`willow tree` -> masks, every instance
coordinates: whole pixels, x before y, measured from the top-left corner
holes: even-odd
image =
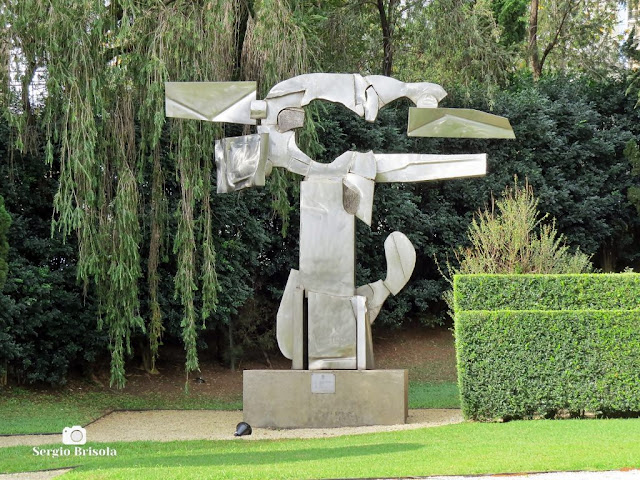
[[[408,78],[414,81],[422,76],[436,79],[445,86],[458,84],[467,85],[477,82],[492,87],[504,83],[516,62],[515,48],[501,41],[501,29],[494,17],[490,1],[467,2],[463,0],[435,0],[422,9],[418,10],[408,19],[405,36],[408,44],[398,56],[398,64]]]
[[[53,232],[77,236],[79,248],[78,275],[86,287],[93,284],[99,297],[101,322],[109,333],[111,354],[111,383],[121,387],[125,384],[124,357],[131,352],[131,337],[134,332],[147,332],[153,369],[163,331],[163,315],[158,298],[158,268],[163,250],[171,249],[176,257],[175,294],[182,306],[182,337],[186,350],[186,372],[199,369],[196,345],[198,325],[215,313],[218,289],[212,210],[211,182],[214,140],[224,134],[222,127],[204,122],[164,120],[164,81],[217,81],[260,79],[262,91],[280,79],[309,71],[311,46],[307,46],[307,30],[300,23],[297,3],[284,0],[111,0],[6,0],[0,10],[0,53],[4,116],[14,128],[16,148],[44,147],[47,161],[59,169],[59,187],[54,201]],[[167,230],[169,195],[179,195],[177,232]],[[161,139],[167,139],[172,168],[160,160],[164,154]],[[170,175],[175,175],[180,191],[169,191],[164,181]],[[150,232],[150,245],[142,245],[144,231]],[[141,299],[146,296],[148,311],[141,311]],[[201,289],[198,305],[194,292]]]

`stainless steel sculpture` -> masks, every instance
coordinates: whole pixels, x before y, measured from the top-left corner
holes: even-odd
[[[191,83],[166,83],[166,116],[257,125],[257,134],[225,139],[216,142],[217,181],[218,194],[253,186],[262,186],[273,167],[280,167],[303,176],[300,191],[300,248],[299,269],[290,271],[277,316],[277,339],[281,352],[292,361],[292,369],[371,369],[374,365],[370,327],[388,296],[398,294],[411,277],[416,261],[415,249],[407,237],[398,231],[390,234],[384,243],[387,266],[387,278],[355,288],[355,217],[371,225],[375,183],[412,182],[484,175],[486,171],[486,155],[377,154],[372,152],[346,152],[329,164],[318,163],[301,151],[296,144],[295,129],[302,127],[305,113],[303,107],[318,99],[342,104],[369,122],[375,121],[380,108],[398,98],[407,97],[417,105],[410,109],[408,135],[415,136],[490,138],[515,138],[508,119],[473,110],[436,108],[447,92],[434,83],[404,83],[388,77],[317,73],[298,76],[275,85],[264,100],[256,100],[256,84],[252,82]]]

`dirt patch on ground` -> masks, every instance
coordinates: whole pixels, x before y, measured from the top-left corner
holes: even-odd
[[[410,381],[433,382],[456,382],[455,351],[452,331],[446,328],[428,328],[416,326],[397,330],[374,329],[374,353],[377,369],[408,369]],[[139,362],[130,362],[127,366],[127,384],[123,390],[109,388],[109,369],[107,363],[93,378],[93,382],[88,381],[86,377],[70,377],[66,385],[58,389],[52,389],[46,386],[22,386],[33,393],[54,394],[82,394],[97,392],[143,398],[150,398],[150,406],[171,408],[175,405],[185,405],[185,388],[184,353],[179,346],[164,346],[158,361],[158,374],[153,375],[140,368]],[[212,400],[240,402],[242,398],[243,369],[291,369],[291,362],[278,353],[270,356],[268,361],[242,360],[234,372],[202,353],[199,372],[190,374],[188,381],[190,397],[194,399],[202,398]],[[198,408],[197,402],[192,402],[194,407]],[[144,401],[139,407],[146,408]],[[112,406],[117,408],[119,401]]]
[[[374,334],[374,354],[376,362],[376,368],[387,369],[409,369],[409,380],[431,382],[449,381],[453,382],[457,381],[456,360],[453,332],[447,328],[435,328],[414,327],[409,329],[397,330],[382,330]]]
[[[446,328],[435,328],[414,327],[398,330],[374,329],[374,355],[377,369],[408,369],[410,381],[456,381],[455,352],[452,332]],[[269,357],[270,366],[266,361],[241,361],[236,371],[232,371],[218,363],[201,358],[200,372],[191,375],[189,380],[190,390],[194,393],[217,397],[223,399],[240,398],[242,393],[242,371],[246,369],[291,369],[291,362],[279,354],[275,354]],[[162,354],[158,363],[159,375],[153,375],[134,367],[128,366],[127,384],[123,392],[135,395],[153,394],[172,395],[183,395],[185,383],[184,363],[181,351],[173,350]],[[108,372],[97,377],[102,385],[109,385]],[[204,382],[196,381],[197,377],[201,378]]]

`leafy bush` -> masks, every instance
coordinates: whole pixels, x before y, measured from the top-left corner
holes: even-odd
[[[519,187],[516,179],[514,187],[506,187],[501,198],[493,201],[490,209],[479,212],[470,225],[468,235],[471,247],[458,249],[456,254],[460,267],[453,270],[456,274],[491,273],[579,273],[591,270],[589,258],[578,250],[573,254],[566,245],[564,235],[558,235],[555,225],[555,220],[550,224],[543,223],[548,215],[542,216],[538,209],[538,202],[530,185],[526,183],[524,187]]]
[[[56,385],[65,383],[70,369],[77,368],[89,373],[96,359],[107,352],[105,333],[97,330],[97,307],[89,290],[87,297],[76,280],[76,245],[72,238],[66,244],[57,236],[51,237],[51,206],[56,184],[49,167],[37,157],[14,154],[11,162],[4,127],[0,123],[0,188],[13,221],[7,233],[9,247],[8,256],[8,273],[4,288],[0,290],[0,385],[9,381],[20,383],[45,383]]]
[[[454,279],[456,345],[462,409],[465,417],[474,419],[523,418],[539,415],[550,417],[561,411],[576,412],[588,411],[606,414],[640,412],[640,276],[635,274],[617,275],[460,275]]]
[[[0,291],[1,293],[7,275],[8,269],[7,258],[9,247],[7,239],[7,233],[11,223],[11,218],[4,205],[4,199],[0,194]]]
[[[500,199],[492,201],[491,208],[479,212],[470,224],[467,235],[471,247],[460,247],[455,251],[456,267],[447,262],[447,268],[450,275],[469,274],[524,274],[579,273],[592,271],[589,255],[582,254],[578,248],[574,253],[565,243],[565,238],[556,231],[554,218],[553,223],[542,223],[549,215],[541,215],[538,209],[538,202],[530,185],[526,182],[524,187],[519,187],[516,177],[514,186],[505,189]],[[449,290],[443,295],[453,317],[454,305],[453,292]]]

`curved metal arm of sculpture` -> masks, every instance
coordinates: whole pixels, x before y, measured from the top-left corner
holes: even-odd
[[[384,76],[363,76],[356,74],[313,73],[299,76],[282,82],[273,87],[264,100],[256,100],[256,82],[166,82],[166,116],[221,122],[256,124],[257,118],[262,120],[257,134],[223,139],[216,143],[216,157],[218,172],[218,192],[223,193],[265,184],[265,178],[274,166],[285,168],[304,177],[317,176],[345,176],[354,172],[343,156],[329,164],[316,162],[303,152],[296,143],[294,130],[302,126],[304,121],[304,106],[317,99],[340,103],[368,121],[375,120],[379,109],[394,100],[406,96],[419,107],[410,109],[408,135],[413,136],[439,136],[489,138],[514,138],[508,119],[472,110],[435,108],[446,93],[439,85],[427,82],[406,83]],[[377,182],[408,181],[421,181],[439,177],[430,176],[421,165],[433,162],[416,156],[396,156],[388,155],[385,162],[383,175],[370,176]],[[448,164],[460,174],[462,165]],[[355,152],[346,152],[347,158]]]
[[[439,101],[445,97],[446,93],[440,85],[428,82],[406,83],[386,76],[374,75],[364,77],[357,74],[312,73],[298,76],[279,83],[270,90],[266,97],[267,106],[266,121],[270,124],[276,124],[281,111],[288,108],[300,108],[307,105],[312,101],[320,99],[343,105],[365,119],[370,122],[375,121],[378,111],[385,105],[397,99],[404,97],[408,98],[419,107],[437,107]]]
[[[274,86],[263,101],[252,102],[254,118],[263,119],[258,131],[269,136],[268,160],[267,171],[272,167],[282,167],[292,172],[307,177],[311,175],[345,175],[349,172],[345,162],[325,164],[317,162],[301,151],[295,141],[294,129],[302,127],[304,119],[304,112],[302,108],[314,100],[324,100],[341,104],[369,122],[375,121],[379,110],[387,104],[397,99],[407,97],[419,107],[435,108],[447,94],[442,87],[436,84],[426,82],[416,83],[405,83],[389,77],[375,75],[364,77],[358,74],[346,74],[314,73],[297,76]]]

